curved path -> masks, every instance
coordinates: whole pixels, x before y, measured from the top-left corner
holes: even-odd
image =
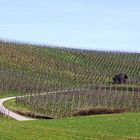
[[[12,99],[15,99],[17,97],[7,97],[9,98],[4,98],[0,99],[0,111],[1,113],[14,119],[20,121],[34,120],[35,120],[35,119],[23,116],[15,113],[5,108],[3,104],[4,102]]]
[[[26,117],[22,115],[20,115],[11,111],[4,107],[3,103],[6,101],[13,99],[17,98],[15,97],[17,96],[13,97],[8,97],[0,99],[0,113],[1,113],[14,119],[20,121],[37,120],[36,119],[28,117]],[[50,94],[63,92],[78,91],[82,89],[76,89],[74,90],[69,90],[57,91],[44,93],[36,94],[32,95],[32,96],[41,95]],[[23,96],[18,96],[21,97],[29,96],[31,95],[25,95]]]

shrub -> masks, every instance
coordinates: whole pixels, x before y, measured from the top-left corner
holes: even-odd
[[[92,109],[87,109],[81,110],[73,114],[73,116],[85,116],[90,115],[105,114],[109,114],[118,113],[122,113],[127,111],[127,109],[123,108],[90,108]]]

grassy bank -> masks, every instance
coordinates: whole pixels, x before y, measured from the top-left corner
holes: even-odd
[[[84,117],[71,118],[63,119],[43,120],[31,121],[23,122],[19,122],[5,118],[0,117],[0,139],[3,140],[47,140],[45,139],[52,140],[83,140],[87,140],[91,139],[96,140],[94,139],[101,140],[133,140],[140,139],[140,113],[129,113],[131,114],[107,115],[100,115]]]

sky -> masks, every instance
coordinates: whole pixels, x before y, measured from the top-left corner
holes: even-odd
[[[0,0],[0,37],[1,39],[33,43],[38,44],[43,44],[64,47],[98,50],[106,50],[129,51],[140,52],[140,0],[20,0]]]

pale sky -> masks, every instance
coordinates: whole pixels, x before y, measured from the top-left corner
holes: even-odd
[[[114,50],[139,51],[140,53],[140,0],[21,0],[0,0],[0,38],[2,39],[15,40],[25,42],[35,43],[40,44],[48,44],[60,46],[77,48],[92,49]]]

